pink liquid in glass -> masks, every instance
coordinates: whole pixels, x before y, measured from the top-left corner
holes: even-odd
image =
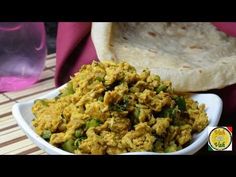
[[[47,50],[46,47],[46,39],[44,23],[38,22],[6,22],[4,23],[0,23],[0,92],[21,90],[29,87],[36,82],[37,82],[44,67]]]

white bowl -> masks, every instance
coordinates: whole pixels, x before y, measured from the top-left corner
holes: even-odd
[[[19,125],[29,138],[38,146],[43,150],[49,154],[66,155],[70,155],[71,153],[65,151],[53,146],[46,141],[34,132],[34,129],[31,123],[34,117],[31,110],[33,103],[34,105],[34,100],[21,103],[17,103],[13,106],[12,111],[14,117]],[[207,107],[206,111],[209,118],[209,123],[208,127],[217,126],[218,122],[219,122],[222,111],[222,100],[217,95],[213,94],[193,94],[191,97],[200,103],[204,103]],[[199,133],[194,135],[191,144],[185,148],[176,152],[168,153],[143,152],[124,153],[123,155],[190,155],[195,153],[203,147],[207,143],[208,137],[208,131],[207,126],[203,131]],[[53,98],[59,94],[59,90],[66,86],[66,84],[56,89],[41,97],[35,99],[49,98]]]

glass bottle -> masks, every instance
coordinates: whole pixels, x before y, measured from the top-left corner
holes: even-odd
[[[21,90],[29,87],[36,82],[37,82],[44,67],[47,50],[46,45],[46,36],[45,27],[43,22],[1,22],[0,25],[0,92]]]

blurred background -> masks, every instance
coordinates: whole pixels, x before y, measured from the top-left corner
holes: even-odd
[[[57,30],[57,26],[58,22],[45,22],[46,31],[47,35],[47,42],[48,54],[51,54],[56,52],[56,40]]]

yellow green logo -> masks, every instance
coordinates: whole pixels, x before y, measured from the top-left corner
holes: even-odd
[[[208,146],[210,151],[232,151],[232,127],[209,127],[208,132]]]

